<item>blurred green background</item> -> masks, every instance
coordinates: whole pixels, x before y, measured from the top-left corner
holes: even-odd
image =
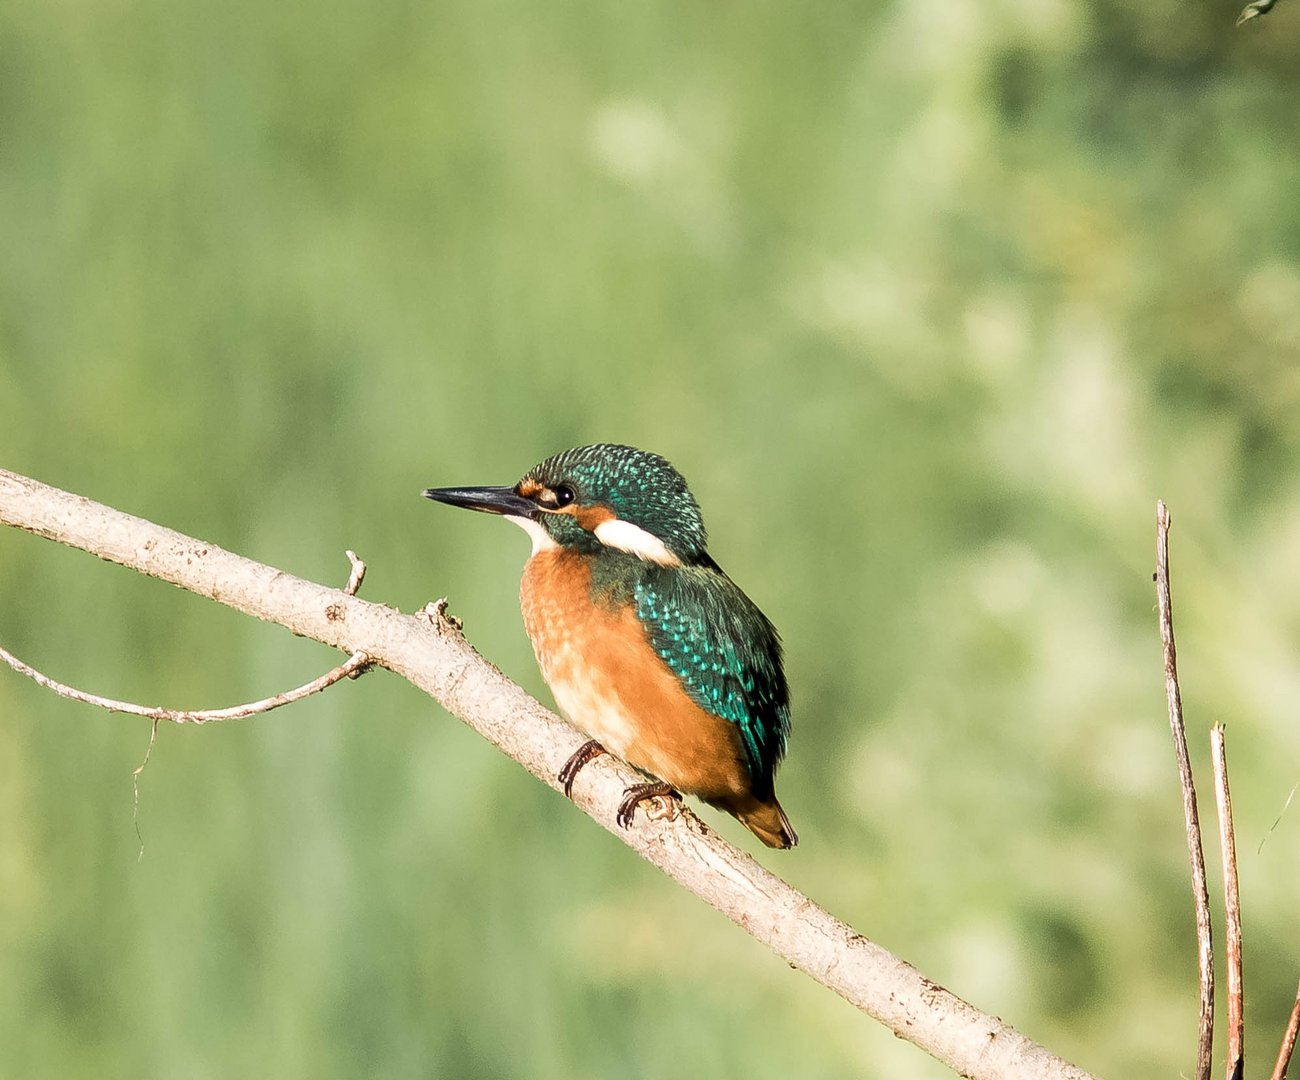
[[[667,454],[687,476],[705,509],[715,556],[783,628],[796,704],[792,749],[778,786],[803,842],[792,854],[766,852],[732,822],[705,815],[765,863],[930,976],[1100,1075],[1149,1078],[1191,1072],[1196,1012],[1194,943],[1179,796],[1167,729],[1151,580],[1155,498],[1172,505],[1175,600],[1193,757],[1208,796],[1207,727],[1228,723],[1244,898],[1251,1053],[1271,1062],[1299,974],[1300,807],[1285,811],[1300,748],[1300,5],[1234,31],[1237,6],[1103,0],[949,0],[923,4],[174,2],[49,0],[0,9],[0,463],[318,581],[343,583],[349,546],[371,564],[363,595],[410,610],[444,593],[485,655],[549,703],[518,619],[516,585],[527,540],[508,526],[420,501],[424,485],[512,482],[540,457],[587,440],[625,441]],[[252,722],[160,731],[133,823],[131,780],[149,725],[69,703],[0,671],[0,1075],[16,1077],[944,1077],[947,1072],[797,973],[657,873],[409,686],[383,672]],[[102,693],[186,708],[232,704],[308,680],[339,659],[328,650],[74,551],[0,531],[0,641],[54,676]]]

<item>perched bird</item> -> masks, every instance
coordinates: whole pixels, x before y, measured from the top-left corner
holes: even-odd
[[[600,443],[568,450],[537,464],[513,487],[428,488],[422,495],[447,504],[505,516],[530,534],[533,550],[522,575],[521,600],[524,621],[540,667],[562,713],[591,737],[567,762],[559,776],[567,796],[582,766],[602,752],[611,752],[656,780],[627,788],[616,819],[627,828],[640,801],[685,791],[733,815],[770,847],[790,848],[798,839],[774,793],[773,772],[784,753],[790,724],[788,694],[778,633],[761,611],[709,556],[701,513],[681,474],[663,457],[627,446]]]

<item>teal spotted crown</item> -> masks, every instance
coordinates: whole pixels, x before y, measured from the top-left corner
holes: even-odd
[[[579,504],[599,503],[609,507],[617,517],[639,527],[659,538],[672,552],[685,561],[693,561],[705,551],[707,537],[700,510],[682,475],[662,456],[625,445],[596,444],[569,449],[540,463],[525,476],[551,489],[561,485],[571,488]]]

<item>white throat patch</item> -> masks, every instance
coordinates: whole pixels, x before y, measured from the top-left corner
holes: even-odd
[[[506,519],[521,528],[528,533],[532,541],[532,556],[542,551],[557,546],[556,542],[539,522],[528,518],[512,515],[505,515]]]
[[[630,553],[644,560],[664,566],[680,566],[682,561],[666,547],[662,540],[636,525],[623,519],[615,518],[600,523],[594,530],[594,535],[605,546]]]

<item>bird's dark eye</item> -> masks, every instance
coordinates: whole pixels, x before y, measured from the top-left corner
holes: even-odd
[[[575,494],[572,488],[565,485],[560,485],[553,488],[553,492],[557,506],[566,506],[573,502],[575,498]]]

